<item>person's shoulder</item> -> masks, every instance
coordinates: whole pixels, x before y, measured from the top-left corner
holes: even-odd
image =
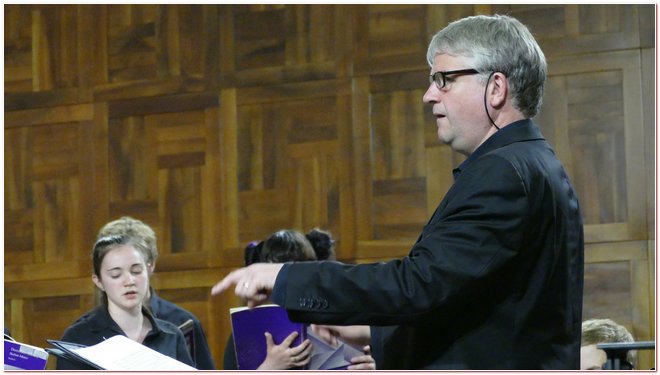
[[[87,311],[82,315],[76,319],[76,321],[71,325],[85,321],[88,321],[99,315],[101,306],[97,306]]]
[[[97,306],[89,310],[79,317],[71,325],[71,327],[76,326],[83,325],[88,325],[97,320],[102,319],[107,315],[107,313],[104,306]]]
[[[165,332],[163,333],[175,335],[182,334],[180,330],[176,324],[166,320],[158,318],[153,318],[156,323],[160,331]]]
[[[175,323],[176,324],[181,324],[191,318],[196,325],[199,321],[196,316],[184,308],[174,303],[157,296],[156,304],[151,304],[152,311],[157,318]]]
[[[89,336],[92,330],[92,325],[91,321],[94,315],[89,313],[82,316],[65,329],[63,334],[61,338],[62,341],[75,342],[79,342],[81,338]]]
[[[79,319],[67,327],[65,330],[62,338],[64,339],[66,337],[82,330],[88,330],[89,328],[89,320],[85,317]]]

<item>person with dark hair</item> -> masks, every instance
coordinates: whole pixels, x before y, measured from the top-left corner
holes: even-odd
[[[308,251],[308,247],[300,245],[291,245],[304,243],[304,239],[300,238],[302,234],[296,231],[290,230],[284,230],[276,232],[269,240],[270,242],[265,253],[269,252],[268,247],[273,247],[277,248],[277,258],[282,259],[326,260],[332,260],[336,259],[334,248],[335,242],[330,232],[317,228],[313,228],[304,236],[310,244],[316,257],[312,259],[311,255]],[[264,261],[276,263],[280,261],[268,255],[261,256],[265,241],[253,241],[246,246],[244,254],[246,266],[259,261]],[[281,245],[287,246],[289,249],[283,249]]]
[[[477,15],[453,21],[431,38],[426,57],[430,68],[429,83],[422,100],[431,108],[439,140],[467,158],[453,171],[454,181],[406,257],[386,262],[353,265],[327,261],[274,264],[255,264],[229,273],[211,289],[214,295],[231,288],[252,307],[268,300],[285,308],[292,321],[329,325],[369,325],[367,329],[335,331],[327,334],[348,337],[370,343],[378,369],[484,370],[488,369],[545,370],[579,369],[582,309],[584,250],[583,224],[577,194],[555,152],[532,119],[540,110],[547,73],[546,58],[528,28],[515,18],[503,15]]]
[[[315,260],[316,257],[311,246],[304,236],[293,230],[281,230],[271,235],[264,241],[252,241],[244,248],[244,255],[245,265],[261,262],[273,262]],[[265,338],[267,346],[267,356],[263,363],[259,366],[258,370],[285,370],[306,365],[309,361],[312,348],[310,341],[306,340],[294,348],[289,347],[298,335],[295,331],[279,344],[275,344],[271,335],[267,333]],[[225,350],[223,364],[223,370],[237,370],[238,366],[236,360],[233,334],[230,334]],[[300,357],[299,361],[293,360]]]
[[[306,237],[300,232],[293,230],[279,230],[268,237],[263,244],[260,255],[260,261],[266,263],[300,262],[317,260],[316,254],[312,245]]]
[[[188,351],[183,333],[172,323],[154,317],[144,303],[145,296],[149,288],[148,261],[148,245],[142,238],[128,235],[112,235],[99,238],[92,249],[93,272],[92,280],[101,295],[101,304],[66,329],[61,339],[63,341],[91,346],[117,335],[123,335],[137,342],[186,364],[193,366],[193,362]],[[57,370],[84,370],[81,365],[58,357],[56,366]]]
[[[244,258],[247,265],[254,263],[257,258],[263,263],[301,262],[317,260],[317,252],[324,254],[334,253],[332,237],[329,232],[318,229],[314,229],[306,235],[294,230],[280,230],[272,234],[264,241],[251,241],[244,250]],[[266,332],[267,356],[263,363],[259,366],[258,370],[286,370],[307,365],[311,359],[312,349],[311,343],[308,339],[296,347],[290,348],[291,344],[298,334],[294,332],[277,345],[270,334]],[[369,353],[370,348],[366,345],[364,355],[353,358],[349,369],[364,369],[371,370],[375,369],[375,362]],[[237,370],[233,335],[230,335],[225,350],[223,368],[227,370]],[[311,233],[313,242],[308,239]]]

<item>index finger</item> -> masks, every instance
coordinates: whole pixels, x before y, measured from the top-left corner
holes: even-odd
[[[231,286],[237,284],[243,275],[246,269],[242,268],[231,272],[220,281],[213,286],[211,292],[212,295],[216,295],[221,293],[228,289]]]

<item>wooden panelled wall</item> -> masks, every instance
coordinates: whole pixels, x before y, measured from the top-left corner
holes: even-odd
[[[549,61],[549,76],[543,109],[537,120],[576,184],[584,211],[586,238],[584,318],[610,317],[627,326],[640,341],[655,338],[654,139],[655,5],[185,5],[4,5],[5,98],[4,165],[5,190],[4,321],[18,340],[44,347],[46,338],[59,338],[66,327],[94,304],[89,251],[99,228],[107,221],[127,214],[143,220],[155,228],[161,253],[152,283],[161,294],[199,316],[219,368],[229,330],[228,308],[240,303],[231,293],[211,299],[210,287],[230,270],[242,264],[243,246],[280,228],[308,229],[317,226],[331,230],[338,241],[338,258],[354,263],[403,257],[451,183],[451,169],[463,159],[437,140],[433,119],[421,99],[427,85],[426,45],[434,33],[452,20],[473,14],[508,13],[526,23],[537,37]],[[654,367],[654,351],[642,353],[640,368]]]

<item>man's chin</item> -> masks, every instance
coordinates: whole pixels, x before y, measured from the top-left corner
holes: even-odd
[[[439,130],[437,134],[438,136],[439,141],[444,144],[451,146],[452,140],[453,142],[453,137],[450,136],[446,134],[443,134],[443,132]]]

